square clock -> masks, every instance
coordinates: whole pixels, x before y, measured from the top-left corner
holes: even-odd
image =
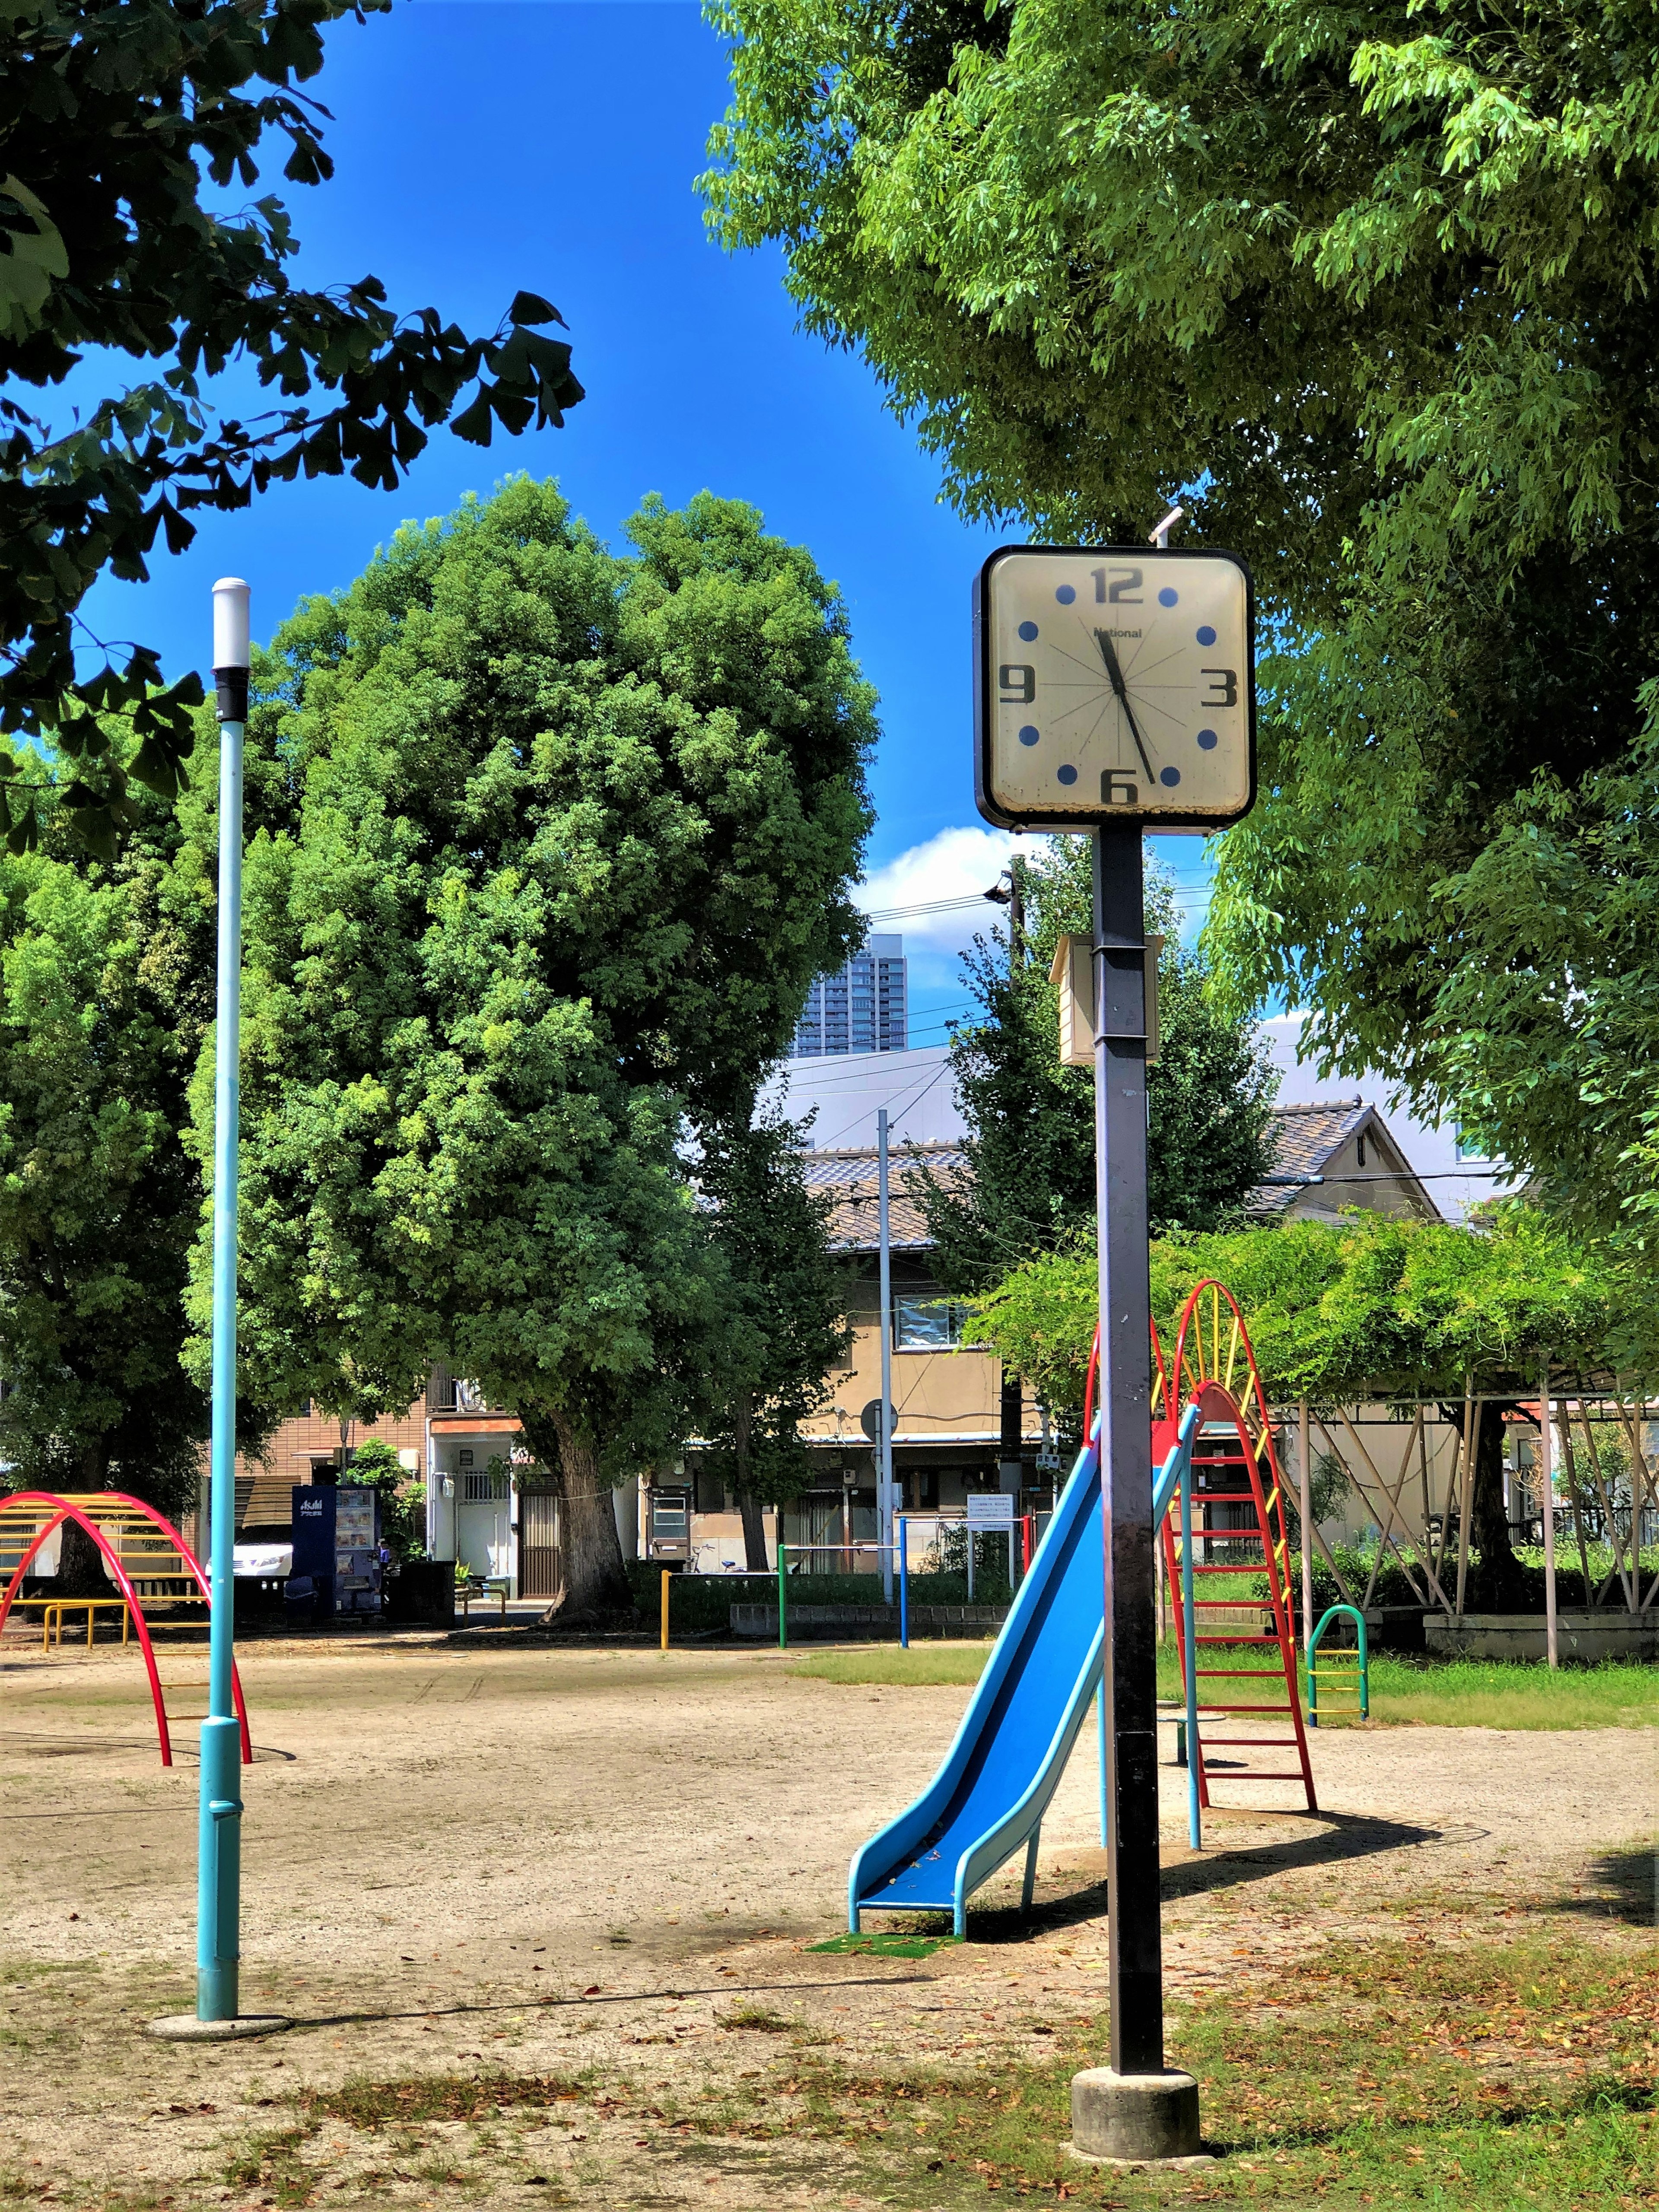
[[[1243,817],[1255,801],[1254,593],[1245,563],[1227,552],[1139,547],[1065,548],[1011,545],[990,555],[975,581],[975,797],[982,816],[1001,827],[1075,830],[1108,820],[1144,820],[1166,829],[1218,830]]]

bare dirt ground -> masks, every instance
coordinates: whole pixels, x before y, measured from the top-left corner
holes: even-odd
[[[805,2049],[880,2066],[988,2067],[1104,2008],[1105,1923],[1092,1732],[1088,1730],[1046,1826],[1035,1917],[1020,1916],[1014,1869],[981,1894],[969,1942],[915,1961],[812,1952],[842,1928],[851,1850],[925,1782],[955,1729],[965,1689],[843,1686],[801,1678],[775,1653],[527,1649],[514,1639],[251,1644],[241,1656],[258,1756],[245,1778],[243,2008],[292,2014],[295,2029],[271,2042],[188,2047],[145,2039],[147,2020],[193,2004],[196,1784],[192,1726],[179,1727],[178,1765],[161,1771],[137,1655],[111,1649],[43,1658],[8,1641],[0,1665],[0,2199],[118,2207],[334,2203],[782,2207],[894,2203],[842,2147],[704,2135],[673,2124],[695,2100],[764,2097]],[[1244,1808],[1218,1814],[1198,1854],[1185,1847],[1184,1776],[1164,1769],[1165,1946],[1170,1996],[1288,1971],[1331,1936],[1515,1925],[1535,1916],[1612,1940],[1648,1911],[1659,1786],[1653,1733],[1516,1734],[1422,1728],[1328,1731],[1314,1741],[1322,1814]],[[374,2124],[329,2096],[343,2084],[469,2081],[500,2072],[544,2088]],[[175,1716],[204,1711],[205,1652],[180,1647],[163,1660]]]

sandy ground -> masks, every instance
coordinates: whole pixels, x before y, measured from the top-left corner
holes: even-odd
[[[8,1641],[0,1665],[0,1812],[7,1878],[0,1908],[0,2191],[80,2184],[68,2201],[217,2206],[293,2201],[240,2147],[283,2122],[292,2087],[494,2068],[552,2076],[599,2067],[638,2091],[685,2096],[750,2079],[790,2039],[877,2063],[989,2064],[1059,2022],[1097,2017],[1104,1999],[1105,1923],[1092,1731],[1087,1731],[1045,1829],[1036,1922],[1020,1916],[1013,1869],[981,1893],[969,1943],[919,1961],[815,1954],[807,1947],[843,1928],[849,1853],[925,1782],[957,1725],[966,1690],[842,1686],[800,1678],[776,1653],[528,1649],[515,1642],[254,1644],[242,1655],[257,1758],[246,1777],[243,2008],[289,2012],[296,2028],[270,2044],[185,2047],[146,2039],[146,2020],[192,2004],[196,1773],[187,1721],[173,1771],[161,1769],[137,1656],[113,1650],[44,1658]],[[1164,1769],[1165,1948],[1170,1995],[1291,1961],[1328,1937],[1428,1919],[1476,1927],[1547,1909],[1588,1928],[1643,1917],[1659,1801],[1655,1735],[1376,1729],[1326,1732],[1313,1743],[1322,1815],[1290,1811],[1291,1790],[1256,1785],[1253,1805],[1217,1814],[1199,1854],[1186,1848],[1183,1774]],[[586,2103],[506,2130],[441,2120],[405,2135],[391,2168],[386,2139],[328,2124],[296,2154],[335,2202],[634,2204],[864,2203],[836,2154],[653,2136]],[[181,1648],[163,1662],[175,1716],[204,1711],[204,1653]]]

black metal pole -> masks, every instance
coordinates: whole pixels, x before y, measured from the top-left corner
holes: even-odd
[[[1155,2075],[1164,2068],[1155,1671],[1155,1586],[1151,1467],[1146,1030],[1142,844],[1139,824],[1108,824],[1093,839],[1096,1110],[1105,1600],[1104,1687],[1109,1823],[1108,1856],[1111,2068],[1118,2075]]]

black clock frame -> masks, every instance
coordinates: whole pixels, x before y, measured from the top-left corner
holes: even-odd
[[[972,598],[975,798],[981,816],[997,827],[1012,830],[1085,831],[1109,823],[1139,823],[1153,831],[1219,831],[1243,818],[1254,807],[1257,786],[1257,744],[1254,585],[1249,568],[1241,556],[1221,549],[1108,544],[1093,545],[1012,544],[995,548],[973,578]],[[991,789],[990,752],[996,705],[994,647],[985,615],[989,574],[994,564],[1021,555],[1091,558],[1120,558],[1150,566],[1201,559],[1230,561],[1242,574],[1245,583],[1248,790],[1244,805],[1229,814],[1184,814],[1096,804],[1058,812],[1012,810],[1000,805]]]

